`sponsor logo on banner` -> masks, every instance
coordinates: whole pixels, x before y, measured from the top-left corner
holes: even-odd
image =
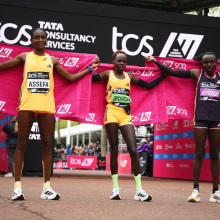
[[[183,154],[183,158],[186,159],[188,158],[188,154]]]
[[[154,70],[130,70],[129,73],[131,73],[135,75],[148,76],[155,76],[155,74],[153,74]]]
[[[176,108],[176,106],[167,106],[167,114],[169,115],[173,115]]]
[[[84,166],[91,166],[91,165],[94,160],[93,158],[89,159],[91,158],[88,158],[84,159],[81,165]]]
[[[189,168],[189,164],[180,164],[179,167],[182,168]]]
[[[9,56],[13,50],[13,49],[6,48],[2,47],[1,49],[0,47],[0,57],[6,58],[9,57]]]
[[[70,113],[69,110],[71,106],[71,104],[62,104],[64,105],[60,105],[60,107],[58,109],[57,113],[59,114],[63,114]]]
[[[124,168],[126,167],[128,161],[126,160],[121,160],[120,162],[120,166]]]
[[[177,120],[175,120],[173,126],[174,131],[175,129],[179,129],[179,125],[178,127],[179,121]]]
[[[181,145],[178,143],[177,142],[176,149],[182,149],[182,145]]]
[[[20,27],[17,25],[13,23],[8,23],[2,25],[2,27],[0,22],[0,42],[6,43],[9,44],[14,44],[19,43],[23,46],[27,46],[31,44],[30,40],[31,36],[28,32],[28,30],[32,30],[32,26],[28,25],[24,25]],[[6,32],[7,33],[11,31],[8,30],[11,30],[16,33],[16,37],[13,39],[11,39],[11,35],[7,36]],[[26,41],[22,40],[20,39],[25,39],[26,37]]]
[[[194,148],[194,144],[190,144],[186,143],[185,145],[185,149],[190,149]]]
[[[89,116],[84,119],[87,121],[94,121],[95,115],[95,113],[89,113]]]
[[[194,122],[192,121],[194,120],[183,120],[183,126],[184,128],[189,127],[193,127]]]
[[[170,115],[178,115],[176,114],[181,115],[186,115],[187,117],[187,113],[186,109],[177,108],[177,106],[167,106],[167,114]]]
[[[83,156],[73,155],[69,155],[67,158],[67,164],[68,168],[73,168],[71,167],[78,168],[95,169],[96,169],[97,165],[97,157],[93,156]]]
[[[162,150],[163,149],[162,145],[156,145],[156,150]]]
[[[84,35],[72,33],[68,33],[64,32],[64,28],[62,23],[51,22],[43,21],[38,21],[40,28],[42,28],[46,31],[48,40],[47,46],[45,47],[52,48],[57,48],[65,50],[74,50],[77,48],[76,47],[75,43],[78,42],[91,43],[95,43],[96,36],[88,35]]]
[[[57,161],[56,164],[56,169],[63,169],[63,162],[61,161]]]
[[[64,32],[64,27],[62,23],[43,21],[38,21],[39,27],[44,29],[47,34],[48,41],[46,47],[47,48],[67,50],[75,50],[76,48],[76,43],[94,44],[96,39],[96,36],[91,35],[87,35],[72,33],[68,33]],[[27,46],[31,45],[30,38],[31,38],[30,31],[34,28],[30,25],[28,25],[18,26],[17,24],[11,23],[6,23],[1,25],[1,22],[0,25],[0,42],[6,43],[9,44],[14,44],[18,43],[23,46]],[[11,35],[9,34],[11,31],[14,32],[15,38],[11,40]]]
[[[150,118],[152,117],[151,116],[152,112],[144,112],[140,113],[134,116],[130,116],[132,117],[132,121],[145,121],[154,120]]]
[[[175,32],[171,32],[169,37],[164,46],[159,56],[162,57],[173,57],[191,59],[195,55],[204,37],[204,35],[190,34],[185,33],[181,33],[179,34]],[[180,48],[172,48],[176,46],[176,45],[173,44],[177,42]]]
[[[157,123],[156,126],[156,131],[167,130],[165,129],[169,126],[168,125],[167,123]]]
[[[171,163],[166,163],[166,167],[169,168],[174,168],[174,165]]]
[[[31,132],[33,133],[29,134],[29,140],[40,140],[41,139],[40,134],[38,122],[34,122],[32,125]]]
[[[173,146],[168,144],[165,144],[165,150],[173,149]]]
[[[151,112],[144,112],[141,114],[141,118],[140,121],[149,121],[151,116]],[[152,120],[152,119],[151,118],[151,120]]]
[[[76,65],[79,60],[79,58],[71,57],[70,56],[66,62],[65,62],[64,66],[72,67],[76,66]]]
[[[178,157],[178,155],[177,154],[173,154],[173,159],[179,158]]]
[[[71,158],[70,160],[70,164],[76,164],[80,165],[81,163],[81,159],[75,159]]]
[[[3,108],[6,102],[4,101],[0,101],[0,110],[4,111],[4,109]]]
[[[152,47],[147,41],[152,41],[153,39],[153,37],[149,35],[146,35],[141,38],[138,35],[129,33],[130,34],[125,35],[122,33],[118,32],[118,28],[117,27],[113,27],[112,30],[112,48],[113,52],[119,50],[117,47],[119,41],[121,42],[121,46],[120,50],[123,50],[125,53],[131,56],[135,56],[139,54],[140,54],[145,57],[148,56],[152,55],[154,52],[154,51]],[[128,41],[130,42],[134,41],[134,40],[139,44],[138,48],[134,51],[133,49],[131,50],[129,50],[128,45]],[[141,51],[144,50],[145,52],[147,48],[148,52],[149,53],[143,52]],[[131,43],[130,45],[132,46]],[[132,38],[132,41],[131,40]]]
[[[186,70],[186,63],[180,63],[168,60],[163,61],[165,60],[160,60],[161,64],[162,62],[163,64],[164,65],[171,68],[171,69]]]

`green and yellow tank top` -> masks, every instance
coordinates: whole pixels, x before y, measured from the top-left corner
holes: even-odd
[[[43,111],[55,113],[54,87],[53,72],[53,64],[50,55],[46,54],[42,56],[35,55],[33,51],[26,54],[26,59],[24,67],[23,78],[23,82],[20,90],[19,99],[19,105],[18,110],[24,110]]]
[[[106,95],[107,107],[122,107],[124,108],[130,105],[131,101],[130,96],[130,78],[128,74],[129,73],[124,72],[125,79],[120,79],[116,78],[113,71],[111,71],[109,75],[109,78],[108,83],[106,89]]]

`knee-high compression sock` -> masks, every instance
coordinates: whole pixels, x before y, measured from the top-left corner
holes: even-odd
[[[118,187],[119,189],[118,182],[118,174],[113,174],[112,176],[113,186],[113,190],[117,189]]]
[[[136,184],[136,190],[138,191],[142,189],[141,182],[141,176],[139,173],[136,177],[135,175],[134,177]]]

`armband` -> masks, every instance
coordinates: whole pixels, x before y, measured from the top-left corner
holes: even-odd
[[[96,81],[100,81],[100,74],[94,74],[96,75],[92,75],[92,82]]]

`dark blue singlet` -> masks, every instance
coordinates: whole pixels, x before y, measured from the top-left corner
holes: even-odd
[[[196,98],[195,107],[195,121],[200,120],[211,121],[220,122],[220,76],[219,72],[215,72],[215,74],[213,78],[210,77],[206,75],[206,74],[203,69],[199,80],[197,86]]]

